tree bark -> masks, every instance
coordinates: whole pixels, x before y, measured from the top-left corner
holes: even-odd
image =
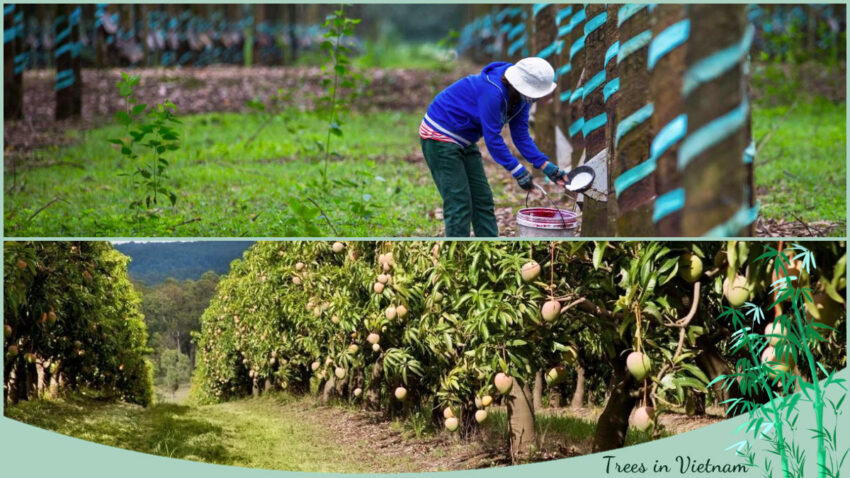
[[[595,169],[607,175],[607,164],[606,133],[607,119],[603,91],[607,74],[604,63],[605,54],[607,49],[605,22],[593,29],[594,23],[607,18],[606,6],[602,4],[588,4],[585,9],[589,28],[593,28],[592,32],[585,28],[586,33],[584,51],[577,54],[584,56],[585,79],[586,88],[582,92],[583,99],[584,123],[583,131],[587,164]],[[582,218],[581,235],[587,237],[604,237],[610,235],[607,194],[593,189],[585,192]]]
[[[365,394],[366,396],[366,400],[364,400],[364,405],[367,410],[376,411],[380,409],[380,385],[383,375],[382,363],[380,359],[373,365],[368,387]]]
[[[543,407],[542,401],[543,395],[544,375],[542,370],[539,368],[535,374],[534,382],[533,395],[532,405],[533,403],[533,410],[541,410]]]
[[[697,366],[703,371],[710,381],[722,375],[729,375],[733,372],[728,363],[709,337],[702,336],[696,339],[696,345],[700,352],[695,358]],[[722,383],[715,383],[712,387],[716,395],[720,397],[720,401],[742,397],[742,393],[738,381],[735,379],[727,389]],[[748,397],[756,403],[766,403],[768,399],[764,393],[759,391],[757,395]],[[741,409],[735,409],[733,414],[731,411],[728,416],[734,416],[741,413]]]
[[[580,164],[585,154],[585,143],[581,127],[584,121],[584,110],[582,96],[579,90],[587,80],[585,70],[584,51],[584,27],[586,20],[586,11],[582,5],[576,4],[576,11],[572,20],[573,27],[568,39],[562,47],[568,51],[571,66],[569,78],[569,83],[573,92],[568,103],[569,126],[567,132],[572,149],[571,164],[573,168]]]
[[[615,134],[617,122],[617,108],[619,96],[619,74],[615,44],[619,43],[619,32],[617,22],[617,13],[621,5],[615,4],[607,4],[607,20],[605,24],[606,59],[605,57],[606,82],[603,88],[603,98],[605,105],[607,123],[605,130],[605,142],[608,153],[607,163],[608,209],[608,215],[609,233],[613,235],[618,212],[616,197],[613,186],[614,172],[617,155],[617,149],[615,145]],[[613,57],[608,54],[609,50],[614,53]]]
[[[679,167],[682,171],[685,198],[681,222],[683,236],[701,236],[709,233],[735,236],[748,234],[751,222],[746,213],[736,219],[736,213],[747,211],[750,199],[748,189],[748,168],[743,159],[747,138],[745,125],[750,113],[747,101],[741,62],[724,73],[694,86],[685,94],[685,111],[688,118],[686,143],[692,140],[694,146],[688,156],[679,158]],[[741,44],[745,36],[747,22],[744,5],[695,5],[688,6],[691,23],[691,37],[701,41],[690,41],[687,50],[687,64],[690,69],[717,51]],[[722,117],[729,127],[711,136],[709,144],[693,134]]]
[[[79,36],[80,8],[67,4],[58,6],[57,28],[54,49],[54,56],[56,60],[56,102],[55,119],[60,120],[81,116],[82,100],[82,81],[79,57]]]
[[[558,39],[561,43],[561,47],[558,53],[557,86],[555,93],[558,102],[557,115],[555,125],[557,133],[561,139],[561,148],[558,152],[557,164],[560,168],[569,170],[572,166],[572,145],[570,141],[568,132],[570,124],[570,111],[569,100],[572,93],[571,68],[569,53],[571,20],[575,12],[576,5],[562,5],[557,16],[561,19],[558,25]]]
[[[685,58],[689,41],[685,41],[658,59],[650,68],[650,96],[655,106],[653,115],[651,119],[653,131],[660,132],[666,127],[671,132],[683,119],[684,103],[682,95],[682,82],[685,70]],[[678,147],[682,138],[679,138],[656,158],[656,170],[655,183],[657,199],[654,209],[654,219],[659,236],[681,236],[681,209],[667,208],[663,205],[675,204],[682,187],[682,180],[677,163]],[[686,17],[685,4],[661,4],[653,10],[653,34],[656,38],[664,32],[674,31]]]
[[[585,403],[585,369],[576,361],[576,372],[577,374],[575,391],[574,391],[571,402],[570,407],[574,409],[582,408]]]
[[[610,362],[613,372],[609,388],[610,394],[604,410],[598,419],[596,432],[592,448],[593,453],[624,447],[628,424],[629,415],[635,406],[637,399],[631,396],[631,389],[633,385],[632,375],[626,370],[624,361],[616,359]]]
[[[325,383],[322,393],[322,404],[328,404],[333,397],[335,393],[336,389],[335,377],[331,376]]]
[[[342,398],[347,397],[349,388],[348,386],[349,378],[347,375],[343,378],[338,380],[335,385],[335,392],[336,396]]]
[[[4,5],[4,27],[6,34],[11,34],[15,38],[10,41],[4,42],[4,119],[23,119],[23,73],[27,56],[24,51],[23,36],[23,5]]]
[[[548,386],[547,390],[549,399],[548,408],[559,408],[563,406],[564,398],[563,384],[552,386]]]
[[[619,26],[620,52],[618,67],[621,93],[617,104],[618,129],[629,123],[635,125],[629,129],[622,129],[619,135],[619,141],[615,140],[617,151],[615,165],[615,188],[617,196],[618,212],[616,231],[618,236],[654,236],[654,229],[652,223],[653,201],[655,196],[654,173],[650,172],[642,174],[630,184],[624,182],[624,173],[634,173],[642,170],[649,158],[651,135],[651,124],[648,118],[640,113],[649,111],[647,58],[648,42],[630,53],[625,47],[640,39],[649,27],[649,19],[648,8],[644,7],[623,21]],[[630,6],[620,6],[621,12]],[[626,122],[631,118],[633,122]]]
[[[535,103],[534,126],[534,141],[542,153],[551,159],[556,158],[555,132],[556,110],[557,102],[554,95],[548,95]],[[531,51],[533,55],[541,57],[553,63],[553,67],[557,70],[557,56],[554,48],[547,48],[556,40],[557,30],[555,23],[555,17],[556,5],[550,4],[537,12],[533,20],[534,27],[531,45]]]
[[[507,410],[510,433],[510,447],[512,460],[515,461],[530,452],[536,445],[535,423],[531,400],[531,395],[527,383],[521,382],[518,378],[514,378],[512,387],[507,402]]]

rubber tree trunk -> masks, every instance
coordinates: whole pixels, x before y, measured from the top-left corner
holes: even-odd
[[[571,20],[573,26],[568,39],[562,48],[567,49],[571,66],[570,70],[569,83],[572,87],[572,92],[568,101],[569,125],[567,132],[572,149],[571,166],[576,167],[581,163],[585,152],[584,136],[582,130],[584,123],[584,112],[582,95],[584,82],[587,80],[584,68],[584,27],[586,19],[586,11],[582,5],[576,5],[576,12]]]
[[[4,41],[4,119],[23,119],[23,74],[28,56],[24,50],[23,35],[24,24],[23,19],[24,14],[23,5],[11,5],[4,5],[4,25],[5,35],[11,36],[10,41]]]
[[[752,29],[748,27],[744,5],[689,5],[688,9],[691,22],[691,37],[701,41],[690,41],[687,50],[687,74],[683,90],[688,133],[680,149],[678,164],[683,175],[684,203],[682,214],[682,234],[689,236],[715,235],[736,236],[749,234],[749,225],[756,219],[750,206],[749,169],[744,160],[744,153],[748,144],[746,126],[750,113],[744,82],[743,66],[752,36]],[[716,68],[706,67],[705,59],[730,48],[738,53],[734,56],[724,55],[725,60],[738,60],[721,74]]]
[[[577,376],[576,381],[576,385],[571,402],[570,407],[574,409],[582,408],[585,403],[586,386],[585,381],[585,368],[576,362],[576,370]]]
[[[582,91],[584,118],[583,133],[585,148],[586,164],[591,167],[607,182],[607,166],[606,131],[607,119],[603,92],[607,73],[604,65],[605,53],[607,49],[605,35],[605,26],[608,16],[605,4],[588,4],[585,8],[586,14],[584,51],[577,54],[584,56],[585,86]],[[607,183],[601,192],[596,186],[584,193],[584,202],[582,218],[581,235],[588,237],[600,237],[609,236]]]
[[[635,406],[637,399],[631,396],[631,390],[634,383],[631,374],[625,369],[625,361],[616,358],[610,362],[613,372],[609,386],[609,397],[604,410],[598,419],[596,432],[592,448],[593,453],[624,447],[628,424],[628,420],[631,412]]]
[[[297,61],[299,53],[298,43],[298,39],[296,35],[296,28],[298,20],[297,10],[299,6],[295,3],[287,5],[287,29],[290,51],[289,63],[293,64]]]
[[[513,385],[507,400],[507,410],[510,433],[510,447],[512,460],[515,461],[530,452],[536,445],[536,440],[534,412],[532,407],[531,394],[527,384],[514,377]]]
[[[543,371],[539,369],[535,374],[534,380],[533,397],[532,401],[534,410],[540,410],[544,407],[542,402],[544,386]]]
[[[527,30],[524,26],[527,14],[525,6],[517,6],[509,20],[511,27],[508,33],[508,37],[506,55],[509,61],[515,63],[523,58],[523,50],[527,48]],[[519,26],[523,26],[522,30]]]
[[[658,50],[663,45],[670,45],[665,54],[651,58],[648,65],[650,72],[650,96],[654,105],[654,113],[651,119],[652,128],[657,134],[657,139],[653,141],[652,153],[656,163],[655,185],[657,197],[654,207],[653,220],[659,235],[668,236],[681,236],[681,215],[682,179],[677,163],[679,146],[684,133],[687,122],[682,94],[682,86],[685,70],[685,61],[688,43],[684,33],[687,26],[686,6],[681,4],[660,4],[653,11],[653,49]]]
[[[573,85],[571,81],[571,65],[569,55],[569,44],[573,16],[576,5],[562,5],[555,18],[559,20],[557,38],[562,43],[557,53],[558,58],[557,62],[559,66],[556,72],[557,87],[555,93],[558,103],[558,114],[555,122],[558,152],[557,161],[559,167],[568,170],[572,167],[572,146],[569,139],[568,131],[570,124],[570,112],[569,101],[572,94]]]
[[[55,119],[60,120],[81,116],[82,100],[82,80],[79,55],[80,46],[79,39],[81,12],[81,7],[65,4],[57,6],[59,14],[57,21],[54,55],[56,59],[56,80],[55,84],[56,98],[56,104]]]
[[[617,65],[617,56],[619,41],[619,33],[617,21],[617,15],[620,5],[616,4],[607,4],[607,17],[605,25],[605,41],[606,47],[604,60],[606,73],[606,80],[603,92],[607,122],[605,130],[605,142],[608,153],[607,175],[608,197],[608,217],[609,231],[613,236],[618,210],[613,185],[614,171],[617,155],[617,150],[615,146],[615,134],[617,122],[617,108],[619,96],[619,71]]]
[[[621,91],[617,108],[618,123],[615,135],[615,146],[618,150],[615,165],[615,190],[618,205],[617,236],[651,236],[655,233],[652,223],[653,201],[655,197],[654,172],[650,165],[651,117],[652,109],[648,94],[649,75],[647,69],[647,53],[650,36],[648,8],[644,5],[636,11],[633,5],[620,6],[618,15],[620,46],[617,60]]]
[[[554,68],[558,69],[555,44],[557,29],[555,25],[555,14],[557,7],[553,4],[547,4],[541,9],[534,8],[535,15],[533,19],[534,29],[531,45],[531,54],[543,58],[552,63]],[[548,95],[535,103],[534,128],[534,141],[542,153],[554,161],[557,154],[555,140],[555,124],[557,116],[557,100],[554,95]]]

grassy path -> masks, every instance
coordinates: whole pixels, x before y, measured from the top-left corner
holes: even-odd
[[[28,401],[6,409],[7,417],[64,434],[112,446],[176,458],[239,466],[296,471],[387,473],[469,468],[488,464],[479,462],[476,451],[445,436],[432,437],[426,440],[406,439],[388,423],[371,420],[367,415],[355,414],[340,407],[319,407],[311,400],[275,397],[243,400],[214,405],[195,407],[170,403],[157,404],[146,409],[132,405],[73,398],[60,401]]]
[[[386,421],[377,413],[369,413],[342,406],[320,406],[314,398],[276,395],[203,406],[163,402],[146,408],[78,396],[55,401],[29,401],[5,408],[7,417],[67,435],[112,446],[175,458],[236,466],[294,471],[384,473],[460,470],[510,464],[505,409],[492,408],[479,437],[466,441],[443,431],[434,432],[421,417],[413,417],[408,425]],[[536,427],[541,446],[540,454],[534,461],[590,454],[599,408],[579,409],[544,409],[537,414]],[[662,438],[723,420],[720,416],[689,417],[673,413],[662,415]],[[626,446],[652,440],[651,433],[630,428],[626,437]]]

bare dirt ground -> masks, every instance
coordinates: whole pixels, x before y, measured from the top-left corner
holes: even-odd
[[[333,435],[340,437],[340,446],[351,450],[352,454],[368,456],[374,454],[369,469],[379,469],[391,456],[404,456],[413,461],[408,468],[422,471],[459,470],[510,465],[510,453],[506,443],[502,443],[504,437],[486,436],[464,442],[453,436],[442,434],[419,439],[406,437],[382,417],[380,413],[357,412],[342,408],[316,405],[312,410],[312,418],[331,430]],[[591,453],[591,440],[547,434],[546,430],[540,430],[541,454],[535,461],[559,459]],[[708,414],[701,416],[689,416],[677,413],[667,413],[659,416],[659,423],[665,432],[673,435],[697,429],[723,420],[722,411],[709,409]],[[567,408],[547,409],[536,412],[541,415],[560,415],[595,422],[602,411],[598,408],[571,409]],[[505,412],[502,406],[493,408]]]
[[[480,442],[462,442],[457,437],[444,434],[423,438],[405,438],[390,422],[384,421],[380,413],[355,412],[339,407],[317,406],[311,410],[311,419],[330,430],[333,436],[339,437],[338,446],[371,462],[363,463],[370,470],[383,470],[385,465],[401,458],[408,462],[404,468],[421,472],[434,471],[461,470],[490,467],[509,464],[507,451],[498,447],[490,447]]]

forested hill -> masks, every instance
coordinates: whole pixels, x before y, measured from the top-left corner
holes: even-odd
[[[154,285],[169,277],[181,280],[189,279],[196,280],[205,272],[211,270],[222,276],[228,272],[231,261],[241,257],[243,252],[253,243],[249,241],[198,241],[194,242],[139,242],[117,243],[114,247],[131,258],[129,273],[132,279],[150,285]]]

